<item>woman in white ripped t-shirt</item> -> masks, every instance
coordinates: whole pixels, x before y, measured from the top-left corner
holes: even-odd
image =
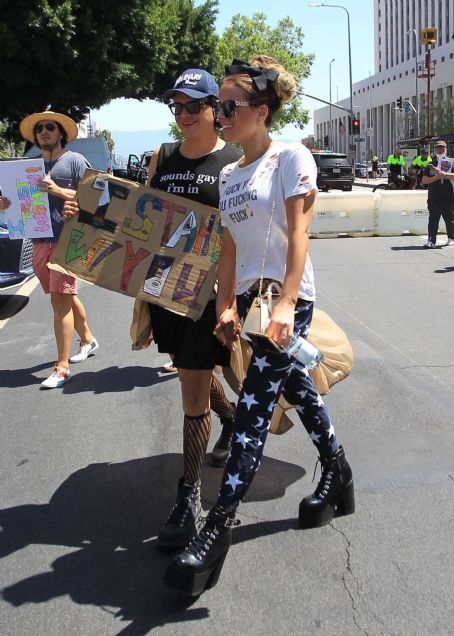
[[[228,67],[219,95],[218,117],[226,141],[241,144],[244,154],[238,161],[223,168],[220,178],[220,196],[221,218],[224,230],[218,273],[217,311],[218,323],[215,330],[220,341],[231,350],[258,289],[274,200],[275,204],[263,274],[265,282],[277,281],[281,288],[280,298],[274,305],[266,334],[279,345],[286,346],[295,332],[306,338],[311,323],[315,293],[313,269],[308,253],[309,231],[316,193],[316,167],[310,151],[299,143],[285,144],[271,140],[269,133],[273,114],[295,94],[296,79],[269,56],[256,56],[249,64],[236,60]],[[235,513],[259,467],[274,407],[281,393],[289,403],[295,405],[299,416],[318,452],[322,468],[321,479],[314,493],[302,499],[299,506],[299,524],[301,528],[318,527],[329,523],[334,516],[354,512],[354,495],[352,471],[338,442],[326,407],[315,387],[307,369],[286,353],[255,347],[236,409],[234,442],[225,469],[216,505],[212,508],[203,526],[184,551],[173,560],[166,573],[165,581],[184,592],[197,595],[216,583],[231,542],[231,526],[235,524]]]

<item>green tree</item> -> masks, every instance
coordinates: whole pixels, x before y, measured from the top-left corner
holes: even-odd
[[[266,54],[273,57],[296,76],[299,82],[300,90],[297,96],[276,115],[273,122],[273,130],[279,130],[287,124],[292,123],[301,129],[309,121],[309,112],[303,108],[301,102],[301,92],[302,81],[309,75],[314,56],[310,54],[306,56],[303,52],[304,32],[288,17],[281,19],[275,28],[271,28],[266,22],[266,15],[262,13],[256,13],[251,18],[238,14],[233,17],[230,25],[224,31],[217,44],[214,73],[217,78],[222,79],[225,64],[230,64],[233,58],[241,59],[247,62],[254,54]]]
[[[304,34],[302,29],[296,26],[289,17],[280,20],[275,29],[266,24],[266,15],[262,13],[256,13],[251,17],[247,17],[240,14],[233,16],[231,23],[224,31],[216,46],[216,60],[214,66],[208,68],[220,83],[224,74],[224,67],[235,58],[247,61],[255,54],[266,54],[272,56],[297,77],[300,87],[296,97],[293,101],[285,106],[274,116],[272,130],[278,131],[287,124],[292,123],[301,129],[309,121],[309,112],[301,106],[301,88],[302,82],[310,73],[310,67],[314,58],[313,54],[303,55]],[[170,134],[176,139],[182,139],[182,133],[175,124],[170,123]]]
[[[9,119],[12,123],[7,132],[17,132],[17,122],[26,114],[43,110],[49,106],[54,110],[68,113],[78,121],[84,118],[90,108],[97,108],[117,97],[139,98],[158,98],[181,69],[188,66],[212,66],[217,37],[214,31],[214,22],[217,11],[217,0],[207,0],[196,8],[193,0],[105,0],[95,3],[90,0],[36,0],[32,4],[27,0],[0,0],[0,41],[2,45],[0,64],[2,87],[0,94],[0,121]]]
[[[115,147],[115,143],[109,130],[104,130],[100,131],[96,131],[95,136],[101,136],[105,138],[110,154],[112,155]]]

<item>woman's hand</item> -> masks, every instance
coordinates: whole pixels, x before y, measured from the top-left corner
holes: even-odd
[[[0,197],[0,211],[3,212],[7,209],[8,209],[11,204],[11,202],[7,197],[1,196]]]
[[[289,342],[293,334],[294,326],[294,321],[295,305],[292,301],[282,297],[273,308],[270,322],[265,332],[265,334],[272,338],[276,343],[282,347],[285,347]]]
[[[223,345],[227,347],[230,351],[234,351],[235,347],[234,343],[239,340],[239,334],[241,329],[239,317],[236,308],[226,308],[220,316],[214,330],[214,334]]]
[[[80,209],[77,201],[75,200],[65,200],[65,202],[63,208],[63,220],[66,221],[75,216],[79,213]]]

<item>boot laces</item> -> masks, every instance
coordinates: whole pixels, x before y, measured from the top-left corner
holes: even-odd
[[[319,463],[321,467],[321,476],[313,496],[323,499],[329,494],[332,482],[334,478],[334,471],[333,471],[330,463],[325,459],[319,457],[316,463],[312,480],[312,482],[314,481],[317,467]]]
[[[172,525],[180,527],[184,526],[187,518],[189,514],[195,517],[194,510],[197,506],[198,495],[198,489],[193,489],[188,495],[178,498],[171,511],[164,525]]]
[[[185,550],[191,554],[200,561],[208,552],[223,528],[227,528],[239,525],[240,521],[230,517],[224,513],[210,512],[207,516],[202,519],[203,524],[198,534],[193,537]]]

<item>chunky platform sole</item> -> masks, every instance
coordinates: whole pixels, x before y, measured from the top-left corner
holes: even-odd
[[[321,527],[330,523],[334,517],[350,515],[354,513],[355,509],[354,486],[352,480],[339,494],[335,501],[325,505],[321,503],[319,506],[307,506],[302,499],[299,508],[299,527],[302,529],[307,529]]]
[[[164,582],[185,595],[194,596],[200,596],[204,591],[213,587],[217,584],[228,550],[228,548],[224,553],[220,554],[214,562],[209,567],[202,571],[198,571],[194,568],[179,566],[176,562],[172,562],[168,568],[163,578]]]
[[[226,463],[227,459],[227,456],[220,458],[215,456],[214,457],[212,453],[210,456],[210,465],[214,467],[224,467]]]

